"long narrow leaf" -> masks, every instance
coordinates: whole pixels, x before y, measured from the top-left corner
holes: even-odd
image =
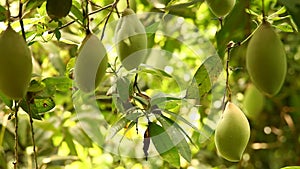
[[[160,126],[154,123],[150,122],[149,125],[149,133],[152,141],[156,149],[159,153],[161,157],[171,165],[177,168],[181,167],[180,166],[180,159],[178,149],[174,145],[170,137],[166,131]]]
[[[181,121],[188,125],[198,132],[201,132],[199,129],[187,120],[181,116],[175,113],[165,109],[162,110],[162,111],[168,114]]]
[[[157,120],[161,123],[163,127],[171,138],[174,144],[178,149],[181,156],[189,162],[191,162],[191,151],[189,146],[186,140],[184,135],[178,127],[180,125],[175,126],[176,123],[172,123],[167,120],[168,118],[162,115],[156,115]]]
[[[186,137],[186,139],[187,137],[189,141],[196,147],[198,146],[193,142],[193,140],[191,138],[180,125],[171,119],[166,117],[167,116],[162,115],[163,118],[171,124],[175,126],[176,128],[180,129],[180,130]]]
[[[118,121],[114,124],[112,126],[109,130],[108,134],[107,139],[112,139],[120,130],[124,128],[129,121],[129,119],[125,116],[123,117]]]

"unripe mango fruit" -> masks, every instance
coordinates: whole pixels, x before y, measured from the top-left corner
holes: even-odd
[[[248,72],[253,82],[258,89],[264,93],[271,96],[276,95],[280,90],[284,82],[286,74],[287,68],[287,64],[286,57],[283,45],[278,36],[271,26],[268,22],[264,21],[258,28],[254,33],[248,45],[246,55],[246,64]]]
[[[46,5],[46,9],[48,16],[52,19],[59,19],[63,17],[67,16],[71,9],[72,5],[72,0],[47,0]]]
[[[147,37],[144,26],[143,25],[138,18],[132,9],[128,8],[126,9],[125,9],[122,16],[118,22],[118,23],[115,30],[115,36],[116,34],[115,40],[117,52],[122,64],[127,70],[131,70],[138,67],[139,65],[145,61],[147,52],[146,50],[147,46]]]
[[[1,62],[0,71],[0,90],[10,99],[18,100],[23,98],[26,94],[30,82],[32,71],[32,61],[30,49],[28,47],[26,42],[21,35],[16,32],[12,29],[10,24],[5,31],[1,33],[0,38],[0,64]]]
[[[214,14],[218,17],[223,17],[229,14],[233,8],[236,2],[236,0],[206,0],[206,2],[209,7],[213,13]]]
[[[84,39],[79,49],[79,53],[77,58],[76,59],[75,67],[74,71],[75,75],[75,81],[78,85],[79,89],[85,92],[91,92],[95,90],[95,89],[99,84],[103,78],[106,72],[108,61],[106,50],[104,46],[100,40],[98,39],[96,35],[92,34],[88,34]]]
[[[250,136],[250,126],[248,121],[246,117],[242,111],[234,104],[230,102],[229,101],[226,105],[225,109],[220,120],[217,125],[215,132],[215,142],[217,150],[221,156],[227,160],[232,162],[236,162],[240,160],[245,149],[248,143]]]
[[[263,109],[265,100],[265,96],[252,84],[250,84],[247,88],[245,92],[243,103],[243,107],[245,111],[246,116],[252,119],[256,119],[256,118],[262,110]]]

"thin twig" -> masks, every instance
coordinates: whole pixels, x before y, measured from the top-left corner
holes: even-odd
[[[111,9],[111,10],[108,14],[106,18],[106,21],[105,21],[101,36],[101,41],[104,37],[104,35],[107,24],[110,17],[113,12],[113,11],[116,7],[119,1],[120,0],[115,0],[115,1],[112,6]]]
[[[26,42],[26,36],[24,28],[24,24],[22,19],[22,15],[23,5],[22,0],[19,0],[19,20],[21,28],[22,34],[23,37]]]
[[[136,73],[134,82],[133,86],[138,90],[138,93],[141,93],[141,91],[138,86],[137,79],[138,81],[138,73]]]
[[[49,34],[56,32],[54,31],[58,29],[59,30],[67,27],[71,25],[77,21],[75,18],[74,20],[58,28],[57,29],[48,31],[48,35]],[[98,9],[88,14],[88,16],[93,15],[109,8],[113,6],[113,4],[109,4],[111,5],[108,5],[100,9]]]
[[[90,32],[90,27],[89,29],[90,23],[88,10],[89,0],[86,0],[85,9],[85,13],[84,11],[85,16],[84,16],[87,21],[86,26],[85,24],[86,30],[86,34],[89,34]]]
[[[6,0],[7,12],[8,24],[9,26],[11,21],[10,18],[11,17],[10,14],[11,16],[10,11],[10,5],[8,0]]]
[[[74,20],[70,22],[64,25],[63,25],[60,27],[58,29],[59,30],[69,26],[77,21]],[[54,30],[48,31],[48,34],[54,33],[57,29]]]
[[[18,155],[18,141],[19,143],[18,136],[18,112],[19,106],[17,102],[18,101],[14,101],[15,107],[15,111],[14,109],[15,113],[15,146],[14,144],[15,153],[14,151],[15,161],[13,162],[14,168],[15,169],[19,168],[18,167],[18,160],[19,162]]]
[[[92,15],[107,9],[112,7],[113,5],[114,4],[110,4],[106,6],[105,6],[100,9],[98,9],[88,14],[88,15]]]
[[[31,100],[27,101],[28,112],[30,119],[31,134],[33,146],[33,154],[34,152],[33,157],[34,155],[35,168],[38,169],[37,157],[36,146],[34,134],[33,120],[32,116],[32,112],[30,106],[31,102],[30,104],[31,101],[29,101]]]
[[[230,53],[231,49],[235,46],[235,43],[233,42],[229,42],[229,44],[227,46],[227,54],[226,65],[225,69],[226,73],[226,79],[225,86],[226,84],[224,94],[222,102],[223,108],[223,112],[224,110],[226,105],[225,102],[226,104],[225,99],[227,94],[228,96],[227,101],[231,101],[231,95],[232,95],[229,83],[229,67],[230,57]]]
[[[265,13],[264,0],[262,0],[262,12],[263,20],[265,20]]]
[[[30,109],[30,105],[28,105],[28,110],[30,117],[30,122],[32,137],[33,146],[34,158],[35,164],[35,168],[38,169],[37,159],[36,148],[34,136],[33,121],[31,113],[32,113]],[[22,20],[23,5],[22,0],[19,0],[19,20],[21,28],[22,34],[22,35],[25,41],[26,41],[26,36],[24,27],[23,18]],[[17,123],[17,118],[16,121]]]
[[[223,22],[224,18],[222,17],[219,17],[218,19],[222,30],[223,24]]]

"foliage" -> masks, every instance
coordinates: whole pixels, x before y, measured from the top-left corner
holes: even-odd
[[[60,19],[52,19],[47,15],[46,0],[0,0],[0,30],[5,30],[9,20],[12,27],[21,34],[23,30],[27,43],[31,50],[33,61],[33,73],[26,97],[19,102],[8,99],[4,94],[0,92],[0,168],[11,168],[16,158],[15,151],[17,145],[18,168],[34,168],[36,159],[39,168],[144,168],[254,168],[258,169],[297,168],[300,154],[300,105],[300,82],[297,77],[300,72],[299,60],[300,56],[299,35],[297,31],[300,26],[299,16],[300,6],[297,0],[286,1],[282,0],[264,0],[264,12],[284,44],[287,60],[288,71],[284,84],[278,95],[272,97],[266,96],[263,109],[256,118],[249,119],[251,130],[250,140],[241,160],[237,163],[231,163],[218,156],[214,142],[213,134],[220,117],[225,100],[230,99],[242,108],[244,94],[248,86],[252,84],[246,69],[245,58],[247,43],[257,26],[263,19],[261,0],[238,0],[233,9],[224,19],[216,18],[203,0],[184,1],[180,0],[157,0],[153,1],[139,0],[103,0],[73,0],[70,12],[67,16]],[[128,5],[134,10],[144,26],[147,34],[148,56],[146,63],[130,71],[125,70],[118,58],[114,42],[115,30],[120,14]],[[102,42],[107,50],[108,62],[105,77],[93,93],[85,93],[79,90],[74,80],[74,69],[80,45],[88,32],[94,33]],[[15,140],[16,126],[18,135],[16,145]],[[20,4],[22,8],[20,16],[19,10]]]

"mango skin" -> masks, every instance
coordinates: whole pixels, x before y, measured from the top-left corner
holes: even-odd
[[[287,64],[286,57],[283,45],[278,36],[271,26],[269,22],[263,22],[258,28],[252,37],[248,45],[246,55],[246,64],[248,72],[252,81],[258,89],[267,95],[272,96],[276,95],[280,90],[284,82],[286,74],[287,68]]]
[[[86,93],[94,91],[97,86],[98,86],[105,75],[107,67],[108,61],[106,50],[104,46],[100,40],[98,39],[96,35],[92,34],[88,34],[84,39],[79,49],[79,53],[76,59],[75,67],[74,71],[75,81],[81,91],[86,92]]]
[[[245,111],[246,116],[250,118],[251,119],[256,119],[259,115],[259,114],[263,109],[265,101],[265,96],[252,84],[250,84],[247,88],[245,92],[243,103],[244,113]]]
[[[26,95],[28,87],[30,82],[32,71],[32,61],[30,49],[28,48],[27,44],[21,35],[16,32],[9,25],[6,30],[0,34],[0,64],[1,62],[0,71],[0,89],[2,93],[10,99],[17,100],[22,99]]]
[[[115,36],[116,34],[115,40],[117,52],[122,64],[127,70],[131,70],[138,67],[139,65],[145,61],[147,52],[146,47],[147,49],[147,37],[144,26],[143,25],[137,17],[133,10],[128,8],[126,9],[125,9],[121,18],[118,22],[118,23],[115,30]]]
[[[206,2],[209,7],[215,16],[216,15],[218,17],[224,17],[230,13],[234,6],[236,2],[236,0],[206,0]]]
[[[71,9],[72,5],[72,0],[47,0],[46,7],[46,11],[48,15],[51,19],[59,19],[64,17],[67,16]]]
[[[237,106],[230,102],[229,101],[226,105],[225,109],[219,122],[217,125],[215,132],[215,142],[217,150],[221,156],[222,157],[229,161],[234,162],[238,162],[241,158],[244,151],[248,143],[250,136],[250,126],[248,121],[245,115],[244,114]]]

